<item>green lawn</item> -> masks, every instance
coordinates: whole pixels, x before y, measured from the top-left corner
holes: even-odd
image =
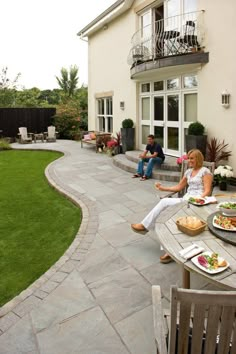
[[[22,291],[54,264],[63,254],[72,242],[79,228],[81,221],[81,210],[60,194],[49,186],[44,175],[44,170],[48,164],[63,155],[57,152],[35,151],[22,151],[11,150],[0,152],[0,275],[0,307]]]

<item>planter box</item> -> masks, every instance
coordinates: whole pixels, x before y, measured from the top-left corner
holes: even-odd
[[[193,149],[199,149],[202,153],[205,158],[206,153],[207,137],[207,135],[200,136],[190,135],[186,135],[186,150],[187,152]]]
[[[122,148],[122,152],[125,153],[127,151],[134,150],[134,145],[135,129],[133,128],[121,128],[121,136]]]

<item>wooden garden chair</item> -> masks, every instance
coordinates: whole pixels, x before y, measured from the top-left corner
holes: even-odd
[[[157,354],[232,354],[236,353],[236,291],[210,291],[196,290],[178,289],[175,287],[171,287],[171,292],[170,315],[162,309],[161,294],[161,290],[159,286],[153,286],[152,291],[154,326],[154,332],[157,350]]]
[[[47,142],[56,142],[56,135],[57,133],[55,129],[55,126],[48,126],[47,130],[48,131],[44,133],[44,137]]]
[[[33,135],[33,133],[29,133],[27,132],[27,128],[25,127],[19,127],[19,131],[18,135],[19,139],[19,143],[24,144],[28,143],[32,143]]]

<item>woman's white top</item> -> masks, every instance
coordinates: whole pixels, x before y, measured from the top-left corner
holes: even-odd
[[[212,174],[208,168],[204,167],[202,167],[195,176],[192,176],[193,169],[191,168],[186,171],[184,175],[187,179],[187,181],[188,187],[187,192],[184,196],[184,199],[188,198],[191,196],[201,196],[204,191],[203,177],[206,175],[212,175]]]

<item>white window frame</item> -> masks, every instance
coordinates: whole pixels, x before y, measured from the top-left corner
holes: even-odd
[[[99,119],[104,118],[105,120],[105,126],[102,130],[106,132],[109,132],[113,133],[113,100],[112,96],[107,96],[109,97],[101,97],[96,99],[97,109],[97,124],[98,128],[99,128],[100,124]],[[104,107],[104,112],[102,113],[99,112],[99,101],[103,101]],[[109,100],[111,105],[110,112],[108,112],[107,107],[107,103],[109,103]],[[111,127],[109,130],[109,118],[111,121]],[[102,129],[97,129],[100,130]]]

